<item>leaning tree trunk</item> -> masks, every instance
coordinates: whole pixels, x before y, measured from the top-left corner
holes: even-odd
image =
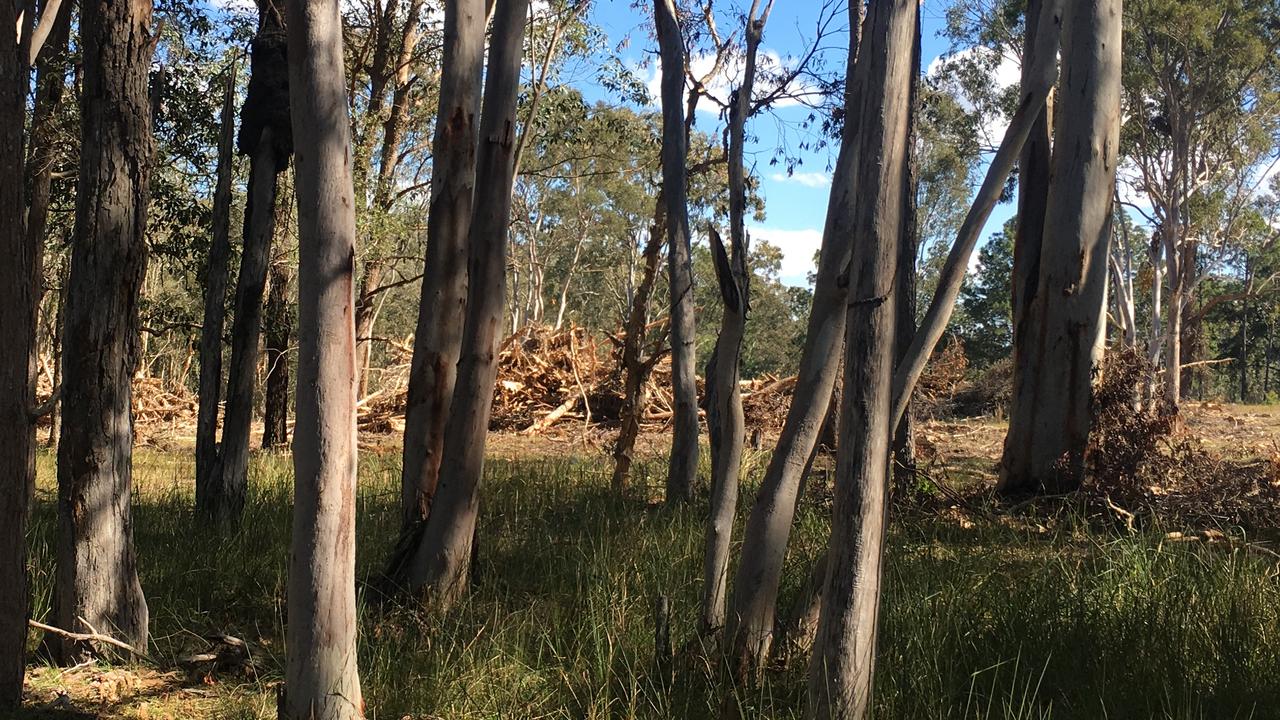
[[[426,261],[409,379],[404,438],[402,482],[402,519],[405,529],[427,517],[438,480],[446,425],[455,384],[467,294],[467,242],[475,183],[475,166],[486,16],[484,0],[450,0],[445,4],[444,55],[441,73],[437,120],[433,142],[433,171],[427,232]]]
[[[8,17],[0,26],[0,257],[6,258],[0,265],[0,336],[6,339],[0,347],[0,447],[0,708],[18,707],[22,698],[29,607],[26,547],[26,531],[34,474],[35,425],[30,415],[34,399],[35,371],[33,359],[36,331],[36,251],[25,232],[23,183],[25,90],[29,73],[20,52],[15,24]]]
[[[666,214],[670,299],[673,400],[673,440],[666,486],[666,500],[669,505],[690,501],[697,474],[699,446],[698,442],[699,428],[696,377],[694,301],[687,194],[687,137],[685,129],[684,92],[686,57],[684,44],[673,0],[653,0],[662,67],[661,100],[663,119],[662,142],[662,172]]]
[[[731,611],[727,619],[736,675],[745,680],[758,678],[772,646],[781,573],[801,482],[815,450],[835,384],[843,338],[847,278],[843,274],[849,259],[855,186],[854,167],[857,117],[854,113],[857,91],[852,82],[846,85],[845,105],[847,122],[833,176],[806,337],[791,405],[744,531],[741,559],[734,581]],[[861,3],[852,3],[850,16],[851,38],[847,77],[852,78],[861,25]]]
[[[940,274],[936,289],[921,323],[894,374],[893,418],[896,423],[904,414],[912,392],[932,352],[945,331],[962,285],[969,261],[982,229],[1001,195],[1007,178],[1031,131],[1035,120],[1044,106],[1057,78],[1058,31],[1063,0],[1040,0],[1045,4],[1036,21],[1037,46],[1035,55],[1028,59],[1030,70],[1024,78],[1018,105],[959,230]]]
[[[723,306],[720,331],[706,377],[708,389],[707,417],[712,461],[712,489],[704,552],[704,582],[699,630],[704,634],[720,631],[725,625],[726,588],[732,530],[737,507],[739,476],[745,440],[745,425],[739,380],[742,345],[750,302],[750,274],[748,268],[748,241],[745,228],[746,188],[743,156],[746,121],[751,114],[757,52],[772,5],[770,0],[758,18],[759,0],[755,0],[746,17],[743,82],[733,93],[729,112],[728,155],[730,253],[725,247],[718,233],[711,229],[712,250]]]
[[[289,276],[282,262],[272,262],[269,272],[269,286],[265,314],[264,346],[266,363],[264,410],[264,427],[262,445],[264,449],[284,446],[288,443],[289,359],[288,347],[290,340],[293,319],[291,315],[289,301]]]
[[[1119,130],[1121,0],[1094,0],[1074,3],[1064,17],[1062,100],[1055,124],[1054,155],[1038,283],[1041,290],[1032,307],[1038,336],[1023,339],[1031,345],[1023,350],[1037,369],[1024,402],[1013,405],[1009,427],[1023,427],[1023,432],[1007,437],[1002,465],[1002,485],[1055,493],[1077,489],[1083,479],[1085,456],[1092,419],[1092,380],[1101,360],[1104,343],[1108,261]]]
[[[1013,276],[1011,282],[1013,377],[1011,408],[1030,402],[1030,395],[1037,376],[1036,359],[1031,351],[1039,331],[1036,324],[1040,318],[1032,310],[1038,295],[1040,268],[1050,177],[1051,135],[1049,121],[1050,108],[1046,105],[1035,118],[1018,162],[1018,216],[1013,251]],[[1038,19],[1044,5],[1043,0],[1029,0],[1026,10],[1024,49],[1023,57],[1030,58],[1036,57]],[[1026,442],[1029,428],[1010,423],[1008,433],[1009,442],[1016,445]],[[1009,494],[1027,493],[1032,488],[1011,486],[1008,481],[1018,476],[1003,474],[999,491]],[[1023,66],[1021,82],[1024,94],[1036,81],[1031,63],[1027,61]],[[1043,38],[1040,42],[1058,47],[1057,38]]]
[[[276,0],[259,0],[260,25],[253,43],[249,89],[242,112],[238,142],[240,151],[251,159],[243,233],[244,243],[234,305],[226,407],[220,453],[220,482],[213,483],[198,507],[215,522],[237,521],[242,514],[247,490],[247,473],[262,316],[262,303],[275,228],[276,200],[279,173],[286,169],[292,149],[292,133],[289,123],[289,94],[285,29]]]
[[[81,24],[84,48],[81,142],[75,227],[64,330],[63,420],[58,451],[59,523],[54,603],[57,626],[82,633],[95,628],[143,650],[148,643],[148,610],[137,575],[131,512],[132,419],[130,382],[138,361],[138,302],[146,265],[146,224],[153,150],[147,81],[153,48],[150,0],[119,2],[91,0],[82,4]],[[86,643],[50,636],[51,649],[59,662],[76,662],[90,652]]]
[[[506,298],[506,257],[514,166],[514,136],[522,43],[528,7],[528,0],[499,0],[491,43],[480,131],[475,202],[469,233],[469,287],[461,357],[442,458],[444,464],[432,509],[423,527],[420,540],[405,571],[408,590],[431,593],[431,599],[442,608],[450,607],[466,589],[478,511],[478,495],[497,370],[497,355]]]
[[[850,284],[847,302],[846,358],[832,525],[827,571],[809,677],[809,717],[860,719],[869,717],[871,710],[884,538],[887,521],[891,438],[896,422],[892,415],[896,314],[900,303],[893,280],[898,269],[909,149],[910,87],[915,70],[913,49],[919,6],[915,0],[893,0],[869,5],[865,38],[853,77],[860,88],[858,174],[859,192],[854,211],[854,227],[859,237],[850,264]]]
[[[364,708],[357,667],[357,613],[355,589],[355,504],[357,464],[354,305],[355,220],[350,148],[350,130],[343,64],[342,24],[338,0],[293,0],[287,4],[290,51],[288,61],[292,131],[298,142],[295,176],[299,246],[299,362],[294,452],[295,494],[288,580],[285,683],[278,709],[281,720],[349,720],[364,717]]]
[[[220,484],[218,458],[217,431],[222,372],[222,349],[225,314],[225,296],[229,270],[230,248],[229,236],[232,195],[234,138],[234,101],[236,68],[233,62],[227,70],[212,217],[211,240],[206,266],[204,304],[199,351],[199,385],[195,459],[197,498],[201,497],[201,491]]]

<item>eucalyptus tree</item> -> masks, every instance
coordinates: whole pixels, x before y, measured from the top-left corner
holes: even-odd
[[[146,270],[146,233],[153,152],[152,119],[148,77],[154,46],[151,40],[152,5],[148,0],[121,2],[85,2],[81,9],[84,73],[81,103],[82,139],[71,269],[65,311],[63,422],[58,450],[58,493],[59,525],[53,615],[59,628],[81,632],[98,628],[137,648],[147,647],[148,610],[137,575],[131,512],[132,438],[131,380],[139,358],[138,315],[139,292]],[[60,662],[76,662],[90,651],[84,642],[58,637],[49,643]]]
[[[295,163],[299,248],[298,330],[299,334],[297,410],[293,454],[295,480],[287,598],[285,682],[278,703],[281,720],[346,720],[365,716],[357,663],[357,612],[355,586],[356,404],[357,371],[354,314],[354,269],[356,226],[348,107],[344,79],[342,26],[338,0],[292,0],[287,3],[289,96],[292,132],[299,149]]]
[[[235,294],[226,408],[221,439],[215,465],[198,473],[197,510],[211,520],[219,523],[238,520],[243,511],[247,489],[248,459],[257,375],[263,301],[275,232],[276,204],[279,174],[286,169],[294,147],[290,122],[286,31],[281,0],[258,0],[259,26],[252,44],[249,89],[242,108],[237,142],[239,151],[250,158],[247,198],[243,226],[243,246]]]
[[[691,500],[697,472],[699,427],[695,361],[695,327],[687,187],[688,132],[686,126],[694,111],[684,109],[684,87],[687,56],[675,0],[653,0],[662,71],[661,98],[663,120],[662,143],[663,190],[667,244],[673,396],[673,441],[666,484],[666,502],[673,505]]]
[[[408,384],[401,487],[402,524],[405,532],[426,519],[439,478],[445,431],[456,380],[467,297],[468,239],[476,180],[476,163],[486,16],[484,0],[449,0],[445,5],[443,58],[434,138],[431,197],[427,220],[426,259]]]
[[[912,80],[917,71],[914,52],[919,6],[914,0],[870,3],[853,78],[858,123],[856,175],[858,192],[853,205],[853,227],[861,238],[852,251],[846,308],[846,350],[832,530],[817,635],[810,666],[808,716],[816,718],[864,718],[870,715],[881,586],[881,569],[888,508],[890,444],[897,420],[892,414],[897,312],[902,304],[896,285],[907,189]]]
[[[1122,134],[1126,178],[1139,197],[1125,200],[1126,209],[1141,215],[1160,241],[1151,245],[1149,261],[1154,275],[1152,311],[1148,348],[1153,357],[1162,356],[1165,399],[1174,406],[1181,400],[1185,326],[1203,276],[1230,247],[1236,219],[1252,200],[1275,145],[1274,126],[1280,113],[1280,9],[1273,0],[1216,0],[1207,3],[1182,0],[1135,0],[1126,6],[1124,85],[1126,118]],[[1225,202],[1235,211],[1215,213],[1212,206]]]
[[[476,189],[468,237],[468,293],[457,379],[444,441],[440,476],[431,511],[413,543],[403,578],[409,591],[427,594],[431,602],[447,609],[465,592],[472,553],[487,435],[497,371],[497,355],[505,303],[506,263],[514,165],[516,103],[519,86],[522,42],[528,10],[528,0],[501,0],[497,1],[485,85],[476,168]]]

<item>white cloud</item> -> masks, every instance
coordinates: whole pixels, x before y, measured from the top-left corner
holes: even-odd
[[[806,187],[815,188],[829,188],[832,180],[830,173],[820,172],[798,172],[790,174],[783,172],[769,174],[769,179],[775,182],[784,183],[796,183]]]
[[[795,229],[778,229],[762,227],[750,227],[749,231],[752,241],[766,241],[780,249],[782,253],[780,276],[783,282],[789,285],[807,286],[807,275],[816,270],[816,256],[821,244],[823,230],[815,228]]]

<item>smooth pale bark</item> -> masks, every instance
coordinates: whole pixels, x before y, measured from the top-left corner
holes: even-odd
[[[728,253],[718,233],[711,229],[712,248],[723,307],[720,329],[712,358],[708,365],[708,423],[712,470],[712,488],[705,543],[703,588],[700,627],[701,633],[708,634],[724,628],[730,543],[737,504],[740,467],[745,440],[745,425],[739,380],[742,344],[750,301],[750,274],[747,266],[748,244],[745,227],[746,197],[744,154],[746,120],[751,115],[757,52],[772,6],[771,0],[760,12],[759,0],[755,0],[745,19],[745,54],[742,84],[734,91],[730,104],[728,134],[729,139],[728,158],[730,246]]]
[[[29,413],[34,399],[35,367],[32,361],[36,329],[35,280],[36,251],[25,232],[23,187],[25,90],[28,73],[20,54],[14,22],[0,22],[0,256],[6,259],[0,266],[0,336],[6,339],[0,350],[0,448],[0,709],[19,706],[22,697],[29,607],[26,532],[34,473],[35,426]]]
[[[402,482],[402,520],[406,527],[427,517],[438,480],[446,425],[455,384],[467,294],[467,242],[475,183],[475,169],[486,12],[484,0],[448,0],[445,5],[444,43],[437,122],[433,142],[433,169],[426,246],[426,259],[409,380],[404,439]]]
[[[861,719],[871,716],[883,549],[888,509],[890,444],[896,422],[892,415],[897,299],[895,284],[904,212],[910,117],[910,86],[916,72],[913,49],[919,6],[915,0],[887,0],[869,5],[864,38],[854,76],[859,89],[858,196],[854,205],[854,227],[859,239],[852,252],[846,319],[846,353],[832,525],[821,610],[810,667],[808,716],[820,719]]]
[[[1036,28],[1037,37],[1046,41],[1037,43],[1037,53],[1030,61],[1030,70],[1025,77],[1018,106],[992,160],[982,183],[967,213],[942,269],[936,290],[923,320],[894,375],[893,386],[894,392],[893,415],[895,424],[903,416],[912,392],[932,352],[945,331],[956,302],[972,252],[991,212],[1001,195],[1007,178],[1049,96],[1057,77],[1056,48],[1063,0],[1040,0],[1043,4]]]
[[[497,354],[501,336],[506,296],[506,258],[512,198],[516,112],[523,35],[528,8],[528,0],[499,0],[491,39],[476,169],[477,178],[474,208],[469,234],[469,285],[461,357],[443,453],[443,466],[432,509],[405,574],[409,591],[430,594],[431,601],[446,609],[466,591],[478,511],[478,495],[497,370]]]
[[[289,304],[289,275],[281,262],[273,262],[269,271],[268,282],[269,286],[265,312],[264,344],[266,367],[264,411],[264,424],[262,447],[267,449],[286,445],[288,441],[289,363],[288,348],[291,336],[292,320]]]
[[[1055,493],[1077,489],[1083,479],[1085,455],[1092,418],[1092,379],[1101,361],[1104,344],[1108,262],[1120,122],[1121,0],[1094,0],[1074,3],[1064,19],[1061,102],[1056,116],[1053,162],[1040,267],[1039,293],[1030,311],[1036,314],[1037,335],[1024,339],[1038,373],[1030,382],[1026,400],[1011,407],[1010,427],[1023,426],[1026,432],[1008,435],[1002,465],[1002,485]]]
[[[279,708],[281,720],[345,720],[363,717],[364,709],[357,667],[357,614],[355,590],[356,399],[354,311],[355,212],[350,149],[350,129],[344,77],[342,27],[338,0],[292,0],[288,3],[289,89],[293,136],[296,140],[295,181],[298,215],[299,257],[299,340],[294,448],[295,494],[288,580],[285,684]]]
[[[230,222],[234,168],[235,124],[234,100],[236,69],[234,62],[227,70],[212,215],[211,240],[206,267],[203,317],[199,350],[199,385],[195,459],[197,498],[221,482],[218,458],[217,430],[222,376],[222,349],[225,314],[225,296],[229,273],[230,245]]]
[[[845,102],[847,122],[833,175],[811,309],[792,402],[745,529],[740,562],[734,580],[728,628],[736,674],[743,680],[756,679],[768,658],[773,639],[779,585],[800,486],[815,451],[835,385],[843,341],[847,279],[842,275],[848,264],[852,239],[857,127],[855,84],[847,83]],[[861,3],[853,3],[850,10],[851,48],[846,73],[852,79],[861,25]]]
[[[613,449],[614,467],[611,484],[616,491],[623,491],[630,481],[630,469],[634,459],[634,450],[648,398],[647,381],[662,353],[656,348],[648,348],[648,321],[651,298],[657,279],[665,230],[665,201],[660,190],[655,201],[653,224],[649,227],[649,236],[642,253],[644,265],[641,274],[641,279],[634,292],[625,327],[622,350],[623,384],[623,401],[620,412],[620,430]]]
[[[153,152],[147,78],[153,52],[151,2],[91,0],[82,4],[81,22],[84,57],[80,158],[75,226],[65,314],[63,361],[63,420],[58,450],[59,524],[54,601],[54,625],[75,633],[97,629],[142,650],[148,645],[148,609],[138,579],[133,544],[131,505],[132,437],[131,380],[139,358],[138,303],[147,260],[145,233]],[[89,653],[88,644],[50,635],[50,646],[58,662],[77,662]]]
[[[1028,339],[1038,335],[1037,323],[1040,318],[1032,310],[1038,294],[1041,257],[1050,180],[1051,138],[1047,103],[1034,120],[1018,161],[1018,216],[1013,249],[1013,276],[1011,281],[1013,379],[1011,407],[1027,403],[1038,371],[1034,354],[1028,352],[1032,344]],[[1023,57],[1030,58],[1037,57],[1037,28],[1043,0],[1029,0],[1026,11],[1026,26]],[[1018,438],[1030,431],[1028,427],[1010,424],[1008,432],[1008,440],[1016,445],[1026,441],[1026,437]],[[999,491],[1006,493],[1026,492],[1028,488],[1010,486],[1007,481],[1012,477],[1003,473]],[[1029,62],[1023,68],[1021,81],[1024,91],[1035,82]],[[1050,40],[1056,50],[1058,43],[1056,37]]]
[[[241,114],[239,149],[251,159],[243,231],[243,246],[235,296],[226,406],[220,450],[218,476],[203,499],[198,494],[197,507],[215,522],[237,521],[242,513],[246,497],[249,448],[257,375],[262,316],[262,304],[275,229],[276,201],[279,173],[286,169],[292,146],[292,134],[288,124],[288,88],[285,69],[287,42],[276,0],[259,0],[259,28],[253,43],[249,89]]]
[[[663,120],[661,155],[668,249],[668,274],[670,294],[670,334],[672,358],[673,439],[666,485],[666,500],[669,505],[690,501],[696,479],[699,449],[699,428],[696,377],[694,299],[687,194],[687,154],[688,140],[685,128],[684,89],[686,58],[684,43],[673,0],[653,0],[662,71],[661,100]]]

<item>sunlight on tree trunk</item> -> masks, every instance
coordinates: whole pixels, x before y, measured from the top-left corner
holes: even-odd
[[[429,593],[429,600],[445,609],[452,605],[466,591],[478,511],[478,496],[497,371],[497,360],[506,296],[506,255],[512,198],[514,134],[522,45],[528,8],[528,0],[499,0],[491,43],[476,168],[476,193],[469,237],[469,287],[461,356],[444,449],[441,475],[432,509],[405,574],[409,590]]]
[[[101,631],[142,650],[148,645],[148,608],[139,582],[133,544],[131,500],[133,422],[131,380],[139,361],[138,304],[147,261],[146,230],[153,152],[148,77],[154,47],[151,39],[152,7],[148,0],[110,3],[96,0],[83,4],[81,21],[85,56],[82,109],[82,148],[77,189],[77,208],[65,321],[63,421],[58,451],[59,519],[57,575],[54,596],[56,626],[74,632]],[[51,636],[51,647],[60,663],[75,663],[90,653],[87,644]]]
[[[356,400],[354,313],[355,208],[351,169],[349,116],[344,85],[342,26],[337,0],[295,0],[288,3],[289,82],[292,129],[299,150],[295,165],[299,247],[299,339],[295,435],[293,449],[295,484],[287,599],[285,683],[280,708],[281,720],[354,720],[365,715],[357,665],[357,614],[355,590]]]

